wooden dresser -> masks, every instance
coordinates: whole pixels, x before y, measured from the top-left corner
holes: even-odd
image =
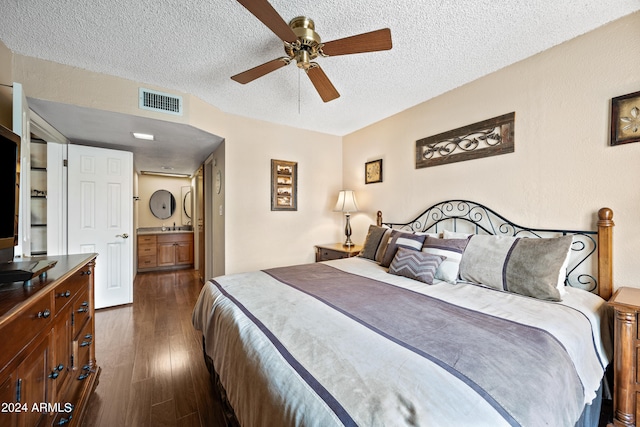
[[[640,359],[638,354],[640,350],[640,330],[638,326],[638,319],[640,312],[640,289],[623,287],[618,289],[609,302],[615,310],[615,317],[614,332],[615,336],[614,361],[614,416],[613,425],[618,426],[636,426],[640,415]]]
[[[153,234],[138,234],[137,257],[138,261],[137,264],[139,272],[185,268],[193,267],[194,261],[194,237],[193,232],[161,232]]]
[[[0,406],[0,426],[40,426],[63,425],[79,426],[89,398],[96,386],[100,371],[95,359],[94,318],[94,272],[96,253],[64,256],[28,258],[33,261],[44,259],[57,261],[57,265],[48,271],[45,279],[33,278],[30,286],[24,286],[21,282],[0,285]]]

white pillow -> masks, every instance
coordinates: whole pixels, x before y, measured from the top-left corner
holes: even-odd
[[[468,239],[439,239],[427,236],[421,251],[429,254],[446,257],[438,267],[435,277],[440,280],[455,284],[458,278],[459,268],[463,253],[465,248],[468,243]]]
[[[474,234],[472,233],[467,233],[455,232],[447,230],[444,230],[443,234],[443,238],[446,239],[465,239]]]
[[[569,262],[571,257],[572,250],[570,244],[567,254],[563,263],[560,269],[557,285],[557,288],[561,296],[566,295],[565,283],[568,267]]]

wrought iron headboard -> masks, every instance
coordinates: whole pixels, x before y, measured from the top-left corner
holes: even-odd
[[[378,224],[401,230],[438,233],[443,230],[476,234],[540,238],[573,235],[572,252],[565,282],[566,285],[583,289],[597,293],[605,299],[609,299],[612,291],[612,264],[611,259],[613,216],[611,209],[603,208],[598,212],[598,231],[592,231],[532,228],[521,226],[507,219],[484,205],[469,200],[448,200],[429,207],[414,219],[406,223],[382,222],[382,213],[378,211]]]

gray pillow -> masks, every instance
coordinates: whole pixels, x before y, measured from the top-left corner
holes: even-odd
[[[358,256],[376,261],[380,263],[384,254],[392,229],[380,227],[375,225],[370,225],[363,247]]]
[[[462,280],[478,283],[486,286],[540,299],[554,301],[561,301],[561,295],[557,288],[558,279],[572,242],[572,236],[564,236],[556,238],[522,238],[481,235],[474,235],[470,239],[462,257],[459,275]]]
[[[435,271],[446,257],[433,255],[418,251],[400,247],[397,251],[395,256],[389,268],[389,273],[414,279],[431,285],[435,276]]]
[[[420,251],[427,236],[406,232],[401,232],[397,230],[392,230],[388,242],[383,258],[380,264],[385,267],[389,267],[399,247],[407,248],[411,250]]]

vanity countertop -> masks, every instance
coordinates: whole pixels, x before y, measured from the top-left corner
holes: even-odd
[[[162,231],[161,227],[147,227],[145,228],[141,228],[137,229],[137,235],[164,234],[180,234],[193,233],[193,229],[181,229],[177,226],[175,231],[171,227],[167,227],[165,231]]]

